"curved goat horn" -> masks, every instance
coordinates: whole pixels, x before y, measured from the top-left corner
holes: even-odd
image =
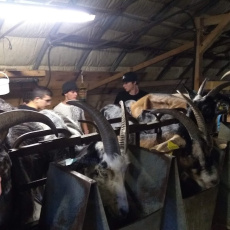
[[[194,97],[198,94],[194,93],[196,92],[190,89],[186,86],[183,84],[183,86],[188,95],[189,95],[190,99],[196,98]]]
[[[180,121],[180,123],[182,123],[187,130],[191,139],[195,140],[199,140],[201,136],[201,133],[196,124],[188,117],[184,114],[174,109],[157,109],[155,110],[150,112],[154,114],[158,113],[169,114],[171,115]]]
[[[3,132],[7,130],[11,127],[17,125],[21,123],[30,122],[40,122],[45,124],[49,126],[56,136],[58,136],[58,132],[57,132],[56,128],[51,119],[44,115],[34,111],[24,110],[13,110],[11,111],[0,113],[0,131]]]
[[[230,71],[227,71],[221,78],[222,81],[223,79],[223,78],[230,74]]]
[[[205,78],[200,86],[198,90],[197,95],[202,96],[204,89],[205,86],[207,81],[210,79],[206,78]]]
[[[178,90],[177,91],[187,102],[190,106],[194,114],[198,127],[202,133],[203,132],[205,135],[206,133],[205,137],[206,135],[207,137],[207,129],[205,125],[205,121],[202,114],[195,104],[194,104],[192,100],[191,100],[183,94]]]
[[[177,91],[187,102],[190,106],[194,114],[199,130],[203,133],[204,137],[204,138],[207,142],[208,145],[212,146],[212,140],[209,134],[208,135],[208,130],[206,126],[204,118],[201,112],[198,108],[194,103],[193,101],[188,98],[178,90]]]
[[[67,104],[76,106],[81,108],[89,113],[89,114],[93,119],[98,127],[103,143],[105,152],[112,155],[115,153],[120,154],[120,150],[116,135],[111,125],[101,113],[88,104],[84,102],[76,100],[70,100],[66,102],[68,103]]]
[[[230,86],[230,82],[224,82],[226,83],[221,83],[223,84],[219,85],[210,91],[207,95],[207,96],[214,97],[223,89],[229,86]]]
[[[119,103],[121,106],[121,113],[122,111],[121,116],[122,114],[121,119],[121,124],[120,133],[119,142],[121,153],[121,155],[124,155],[127,151],[128,142],[129,126],[127,118],[127,112],[123,101],[120,101]]]

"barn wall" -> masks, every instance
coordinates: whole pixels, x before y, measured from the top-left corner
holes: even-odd
[[[53,94],[52,104],[50,108],[51,109],[64,99],[61,93],[61,88],[63,83],[70,80],[76,80],[78,87],[80,84],[80,75],[78,72],[56,71],[51,71],[51,79],[48,70],[43,75],[39,72],[36,77],[36,73],[32,76],[26,76],[26,80],[27,79],[33,80],[38,79],[38,85],[45,86],[48,84],[48,88],[52,90]],[[122,84],[121,79],[118,79],[94,89],[88,91],[87,102],[96,108],[101,109],[105,104],[113,103],[116,96],[119,91],[122,90]],[[169,80],[154,81],[154,77],[152,78],[148,75],[144,73],[138,73],[140,81],[140,88],[150,93],[175,93],[177,89],[181,89],[182,83],[186,83],[187,86],[191,88],[191,80],[190,82],[185,79],[179,80]],[[33,82],[28,83],[16,81],[14,80],[25,78],[25,76],[15,75],[9,76],[10,80],[10,93],[6,95],[2,95],[1,98],[5,99],[9,103],[15,106],[17,106],[22,103],[22,98],[24,93],[31,89],[37,83]],[[87,87],[90,88],[95,84],[114,75],[117,73],[99,72],[84,72],[84,81]]]
[[[49,74],[47,71],[45,76],[31,77],[26,77],[28,79],[38,79],[38,83],[34,82],[15,82],[15,77],[10,77],[10,93],[6,95],[1,95],[1,99],[2,98],[14,106],[17,106],[22,103],[22,99],[25,92],[29,91],[32,88],[37,84],[41,86],[47,86],[48,83],[48,88],[52,90],[53,94],[51,109],[65,98],[61,95],[62,91],[61,89],[64,82],[71,80],[76,80],[78,87],[80,84],[80,76],[75,72],[71,72],[59,71],[57,72],[52,72],[51,79]],[[90,91],[88,93],[87,102],[93,106],[99,108],[106,104],[111,103],[114,101],[116,94],[121,88],[122,86],[119,81],[115,82],[111,82],[109,87],[106,85]],[[84,75],[84,81],[87,87],[89,87],[95,83],[105,79],[111,75],[107,73],[96,72],[92,73],[88,73]],[[20,77],[16,79],[24,78],[24,77]]]

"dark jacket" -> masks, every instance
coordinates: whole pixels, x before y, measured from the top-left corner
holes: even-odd
[[[114,104],[119,104],[119,100],[120,102],[121,100],[125,102],[126,101],[130,100],[134,100],[136,101],[148,94],[148,93],[142,90],[138,90],[140,91],[135,95],[130,95],[128,92],[124,91],[119,92],[115,99]]]

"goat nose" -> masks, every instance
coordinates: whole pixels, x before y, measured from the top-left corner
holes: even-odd
[[[127,214],[128,216],[128,211],[122,208],[120,208],[119,211],[120,215],[122,218],[126,218]]]

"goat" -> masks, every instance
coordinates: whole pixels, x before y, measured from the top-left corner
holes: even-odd
[[[105,121],[100,119],[94,110],[91,114],[100,125],[98,125],[99,131],[102,135],[103,144],[101,143],[92,144],[84,148],[82,152],[86,153],[79,162],[87,160],[89,162],[93,162],[96,156],[98,163],[93,166],[95,170],[101,172],[96,177],[94,174],[93,178],[98,182],[100,190],[102,194],[102,199],[109,213],[112,213],[113,216],[123,217],[127,214],[128,210],[128,206],[126,194],[124,187],[124,174],[127,166],[129,162],[126,154],[120,153],[119,145],[115,143],[117,143],[117,139],[115,134],[110,125],[110,124],[105,125]],[[91,174],[92,170],[91,171],[92,165],[88,163],[85,168],[86,173],[87,175]],[[8,142],[10,146],[19,134],[19,133],[15,135],[13,133],[10,137],[14,137]],[[43,111],[44,114],[49,115],[51,119],[53,119],[51,113],[46,111]],[[42,124],[36,123],[30,123],[30,125],[40,125]],[[105,145],[105,152],[102,150]],[[93,146],[94,152],[91,151]],[[15,131],[15,129],[11,131],[13,132]],[[23,144],[29,144],[28,142]],[[44,124],[42,127],[45,128]],[[101,178],[102,174],[104,176]],[[34,126],[36,129],[38,128]],[[113,134],[112,136],[111,131]],[[103,127],[106,126],[106,128]],[[112,176],[112,178],[109,177]]]
[[[17,167],[20,167],[16,176],[21,183],[27,183],[34,180],[44,177],[48,168],[50,161],[58,161],[62,160],[66,158],[67,151],[63,150],[56,150],[49,154],[43,155],[29,156],[17,159]],[[15,214],[15,216],[19,216],[15,222],[20,223],[25,223],[30,219],[34,209],[34,205],[33,198],[35,196],[42,197],[42,189],[35,189],[37,190],[28,191],[21,193],[17,193],[15,197],[15,209],[18,214]],[[32,119],[26,119],[27,122],[22,124],[18,124],[9,129],[8,134],[5,139],[4,146],[8,149],[12,148],[18,137],[22,135],[30,132],[49,129],[50,124],[43,123],[38,119],[30,120]],[[53,122],[56,128],[61,128],[70,131],[71,129],[71,133],[78,136],[82,134],[78,131],[80,130],[75,129],[74,122],[69,120],[69,119],[58,114],[51,110],[45,110],[38,112],[34,112],[32,117],[36,117],[35,115],[50,118]],[[53,135],[49,135],[47,136],[40,136],[33,138],[29,137],[20,144],[20,148],[22,146],[33,144],[39,141],[47,140],[51,140],[56,137]],[[11,111],[16,109],[1,99],[0,101],[1,109]],[[76,146],[74,150],[79,151],[82,147]],[[26,110],[18,110],[16,111],[21,112]],[[3,131],[0,133],[3,134]]]
[[[199,88],[197,93],[191,90],[186,87],[185,88],[189,94],[190,98],[199,109],[201,112],[204,118],[206,124],[208,128],[208,133],[213,133],[215,130],[216,119],[219,114],[223,114],[227,112],[226,110],[222,109],[220,105],[224,103],[230,105],[230,98],[220,93],[221,90],[229,86],[230,86],[230,82],[225,82],[219,85],[213,89],[209,91],[206,95],[203,95],[203,92],[208,79],[206,77]],[[189,107],[187,115],[194,120],[194,115],[191,109]],[[230,72],[225,73],[222,78],[228,75]]]
[[[169,114],[173,116],[180,121],[181,124],[185,127],[188,132],[190,139],[185,139],[185,145],[184,147],[174,151],[173,155],[176,155],[179,170],[179,174],[181,183],[182,195],[184,198],[193,195],[197,192],[210,188],[216,185],[219,181],[219,175],[218,168],[219,164],[220,150],[216,149],[210,142],[212,142],[208,133],[204,131],[199,127],[189,118],[184,114],[173,109],[158,109],[151,112],[154,114],[162,113],[165,114]],[[183,136],[182,134],[179,136]]]
[[[157,120],[158,119],[155,115],[151,113],[151,109],[152,110],[159,108],[179,108],[184,109],[186,106],[186,101],[181,97],[179,98],[173,95],[167,94],[148,94],[142,98],[137,101],[130,101],[127,105],[130,111],[130,115],[136,120],[136,123],[149,123]],[[155,129],[151,130],[148,130],[140,132],[140,146],[147,149],[150,149],[156,145],[166,140],[167,140],[175,135],[178,128],[178,124],[173,124],[171,125],[162,127],[160,133],[156,133]],[[121,113],[119,105],[110,104],[105,106],[100,110],[106,118],[107,120],[115,118],[121,117]],[[171,115],[166,114],[160,119],[163,120],[173,118]],[[129,143],[136,143],[132,141],[134,139],[131,133]],[[111,125],[115,128],[120,124],[116,123]],[[162,133],[162,135],[159,134]]]
[[[121,129],[120,146],[118,140],[112,127],[101,113],[89,105],[83,102],[71,100],[66,103],[77,106],[89,113],[95,122],[98,127],[102,140],[102,142],[92,143],[88,146],[84,148],[80,154],[82,157],[72,164],[70,168],[77,170],[81,170],[82,173],[98,182],[98,186],[101,194],[102,201],[106,211],[113,219],[122,219],[128,214],[129,208],[125,189],[124,184],[125,173],[129,162],[128,156],[126,152],[127,145],[124,141],[128,138],[124,135],[127,135],[126,127],[125,122],[125,115],[123,102],[121,102],[121,107],[123,111]]]
[[[132,114],[134,113],[139,122],[143,121],[146,123],[157,119],[154,115],[161,114],[163,120],[168,115],[177,118],[182,124],[186,121],[186,125],[182,132],[181,125],[172,125],[170,130],[168,126],[163,132],[167,141],[162,143],[163,139],[160,140],[160,144],[156,142],[156,134],[142,132],[141,139],[141,146],[146,147],[152,151],[157,150],[167,153],[172,151],[169,147],[169,143],[173,143],[173,148],[179,149],[173,152],[177,155],[180,174],[182,193],[184,197],[186,197],[194,194],[194,193],[211,187],[218,183],[219,179],[218,169],[219,153],[220,150],[213,146],[211,135],[210,136],[201,111],[197,108],[196,104],[183,95],[180,94],[180,98],[179,100],[183,108],[189,104],[191,109],[195,115],[193,119],[171,109],[176,103],[172,102],[173,98],[170,99],[173,104],[166,104],[166,108],[171,108],[169,109],[162,109],[142,110],[151,107],[149,104],[150,100],[149,99],[150,95],[148,95],[138,101],[131,105]],[[167,129],[170,135],[166,137],[165,133]],[[163,107],[162,98],[159,106]],[[169,97],[166,96],[166,101],[169,101]],[[137,106],[137,102],[140,104]],[[162,97],[166,95],[161,95]]]
[[[182,98],[189,104],[190,108],[194,115],[194,117],[190,118],[185,115],[170,109],[162,109],[152,110],[148,112],[151,114],[167,114],[172,115],[180,121],[183,125],[183,129],[181,125],[173,132],[176,132],[174,136],[166,142],[155,146],[151,148],[151,150],[155,149],[159,151],[165,150],[170,151],[168,144],[171,142],[175,145],[176,144],[179,149],[174,151],[174,153],[177,157],[179,167],[182,191],[183,196],[186,197],[192,195],[196,192],[209,188],[215,185],[219,182],[218,166],[219,160],[219,154],[220,150],[213,146],[213,141],[208,130],[207,125],[204,120],[202,113],[198,108],[195,103],[188,98],[181,94]]]
[[[19,191],[15,191],[14,189],[14,193],[12,193],[11,172],[11,161],[5,149],[5,143],[7,134],[9,129],[13,129],[13,127],[21,123],[26,122],[36,122],[38,121],[44,123],[50,127],[57,136],[56,129],[54,125],[51,120],[47,117],[43,115],[36,112],[30,111],[24,111],[14,110],[7,112],[2,112],[0,115],[0,130],[1,130],[0,134],[1,138],[0,147],[0,182],[1,180],[0,186],[1,190],[0,199],[0,229],[8,229],[8,226],[15,220],[13,216],[16,211],[17,215],[20,211],[14,209],[17,209],[17,205],[11,202],[18,202],[18,200],[14,199]],[[25,215],[25,219],[29,218],[31,209],[27,206],[22,210]],[[30,203],[33,207],[31,197],[27,197],[26,199],[31,201]],[[10,109],[7,103],[6,107]]]

